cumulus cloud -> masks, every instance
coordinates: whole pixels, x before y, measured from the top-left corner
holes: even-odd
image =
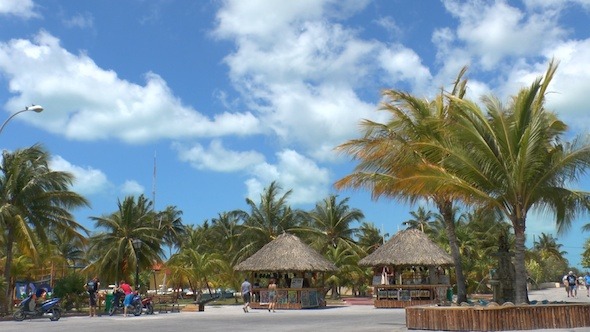
[[[74,165],[60,156],[57,155],[52,157],[50,164],[50,168],[58,171],[62,171],[70,173],[74,175],[75,179],[71,190],[84,196],[87,195],[91,195],[105,192],[113,186],[108,180],[106,175],[102,171],[89,167],[83,167]]]
[[[277,153],[277,162],[275,165],[267,163],[263,163],[255,166],[252,170],[252,178],[246,181],[246,185],[248,189],[247,197],[257,201],[261,194],[264,188],[268,186],[272,181],[276,181],[283,188],[288,188],[293,190],[289,202],[292,204],[304,204],[315,203],[328,195],[327,189],[330,185],[330,175],[328,170],[319,166],[312,160],[292,150],[284,150]]]
[[[41,31],[34,40],[16,39],[0,44],[0,70],[8,80],[10,91],[17,96],[10,99],[6,105],[8,109],[17,109],[33,101],[44,106],[46,110],[39,118],[29,120],[35,125],[56,134],[63,135],[70,139],[83,140],[96,140],[114,137],[130,143],[151,141],[161,138],[213,137],[232,134],[241,135],[248,135],[259,131],[258,119],[248,112],[242,113],[219,112],[212,120],[183,103],[169,88],[163,78],[154,73],[147,73],[145,86],[139,85],[119,78],[115,72],[101,68],[87,55],[83,53],[75,55],[61,47],[58,39],[47,32]]]
[[[127,180],[121,185],[120,190],[120,192],[125,196],[137,196],[142,194],[145,192],[145,188],[135,180]]]
[[[20,17],[26,19],[40,17],[39,13],[35,12],[35,3],[31,0],[2,0],[0,3],[0,15],[12,15]]]
[[[184,145],[177,143],[173,145],[177,152],[181,161],[190,163],[194,168],[199,169],[213,170],[219,172],[233,172],[246,169],[260,163],[264,162],[264,156],[256,151],[247,151],[241,152],[229,150],[225,148],[220,140],[213,140],[207,148],[197,144],[188,147]]]
[[[506,57],[527,56],[534,56],[566,35],[566,31],[556,24],[558,11],[548,9],[540,12],[524,12],[517,7],[513,7],[503,1],[499,1],[490,3],[481,1],[467,2],[452,0],[446,0],[444,4],[448,12],[459,19],[459,25],[456,31],[457,42],[463,43],[470,53],[477,57],[480,65],[486,70],[490,70]]]
[[[317,160],[328,161],[336,158],[332,151],[335,146],[357,135],[359,121],[364,118],[377,119],[376,105],[363,99],[360,94],[368,88],[376,92],[395,83],[405,84],[415,90],[424,90],[426,85],[430,85],[430,74],[417,54],[401,45],[390,46],[375,40],[366,40],[359,37],[357,28],[344,26],[338,23],[339,18],[346,17],[366,6],[364,2],[337,4],[333,1],[297,1],[284,5],[269,1],[244,4],[240,1],[227,1],[217,14],[217,24],[213,34],[216,38],[229,39],[236,43],[236,51],[226,56],[225,61],[229,68],[231,80],[249,107],[271,132],[279,138],[283,147],[300,149]],[[380,23],[391,25],[391,21]],[[259,15],[262,11],[269,15]]]

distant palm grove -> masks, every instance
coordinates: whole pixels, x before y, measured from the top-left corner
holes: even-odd
[[[383,124],[364,119],[360,136],[335,147],[336,151],[357,163],[350,174],[334,183],[336,189],[349,188],[369,191],[375,199],[386,198],[417,207],[401,225],[420,230],[452,255],[455,264],[451,282],[460,302],[472,293],[489,293],[489,274],[498,264],[496,255],[501,237],[507,239],[513,254],[515,302],[526,303],[526,284],[561,280],[561,275],[570,268],[558,239],[545,233],[535,237],[531,248],[525,247],[527,214],[532,210],[549,213],[559,233],[568,230],[575,218],[590,211],[589,193],[569,189],[590,167],[590,146],[584,136],[563,141],[568,127],[544,107],[545,95],[558,65],[552,61],[544,75],[513,95],[505,105],[493,96],[484,97],[480,103],[465,98],[467,83],[462,69],[450,91],[442,91],[432,101],[392,89],[381,92],[385,99],[378,111],[386,112],[390,119]],[[322,199],[309,211],[294,209],[289,204],[290,190],[275,182],[270,183],[259,197],[246,199],[248,209],[222,212],[198,225],[185,225],[181,212],[174,205],[155,212],[151,200],[142,195],[126,197],[116,202],[113,211],[92,218],[94,230],[87,230],[74,218],[72,212],[89,204],[88,200],[69,189],[74,180],[71,174],[51,170],[47,165],[51,155],[40,145],[4,152],[0,167],[0,269],[1,313],[10,311],[15,282],[25,280],[35,280],[51,273],[57,279],[74,281],[81,288],[87,278],[97,274],[105,286],[123,278],[133,283],[137,265],[140,273],[140,285],[148,285],[155,266],[163,266],[168,272],[168,286],[176,288],[201,289],[205,287],[238,289],[244,276],[232,268],[284,232],[296,235],[336,265],[339,271],[326,276],[325,287],[336,298],[344,286],[356,293],[366,292],[372,280],[372,269],[358,267],[358,261],[378,248],[391,234],[384,234],[358,209],[348,205],[348,199],[334,194]],[[583,265],[590,268],[590,244],[584,243]],[[578,225],[587,231],[590,225]],[[134,242],[142,244],[135,250]]]

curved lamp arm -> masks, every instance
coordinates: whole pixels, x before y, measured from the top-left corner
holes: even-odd
[[[28,111],[33,111],[37,113],[39,113],[43,111],[43,107],[39,105],[33,105],[31,106],[26,108],[17,112],[16,112],[6,119],[0,128],[0,134],[1,134],[4,128],[10,120],[19,114]]]

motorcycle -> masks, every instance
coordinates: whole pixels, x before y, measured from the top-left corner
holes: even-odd
[[[118,311],[124,312],[124,301],[125,295],[122,293],[116,293],[111,303],[111,306],[109,310],[109,315],[112,316]],[[128,313],[132,313],[135,317],[141,315],[142,311],[142,304],[140,295],[135,294],[128,309]]]
[[[153,299],[149,296],[147,296],[141,299],[142,308],[142,312],[143,312],[150,315],[154,313]]]
[[[49,299],[38,305],[33,312],[29,310],[29,304],[32,299],[32,296],[28,296],[27,298],[22,301],[19,305],[18,309],[14,312],[13,316],[16,321],[22,321],[27,317],[31,318],[40,317],[48,317],[52,321],[56,321],[60,319],[61,315],[61,310],[58,304],[61,298],[55,298]]]

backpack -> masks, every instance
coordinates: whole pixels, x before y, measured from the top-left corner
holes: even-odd
[[[92,293],[96,291],[96,285],[94,281],[92,280],[91,280],[86,284],[86,288],[87,292]]]

